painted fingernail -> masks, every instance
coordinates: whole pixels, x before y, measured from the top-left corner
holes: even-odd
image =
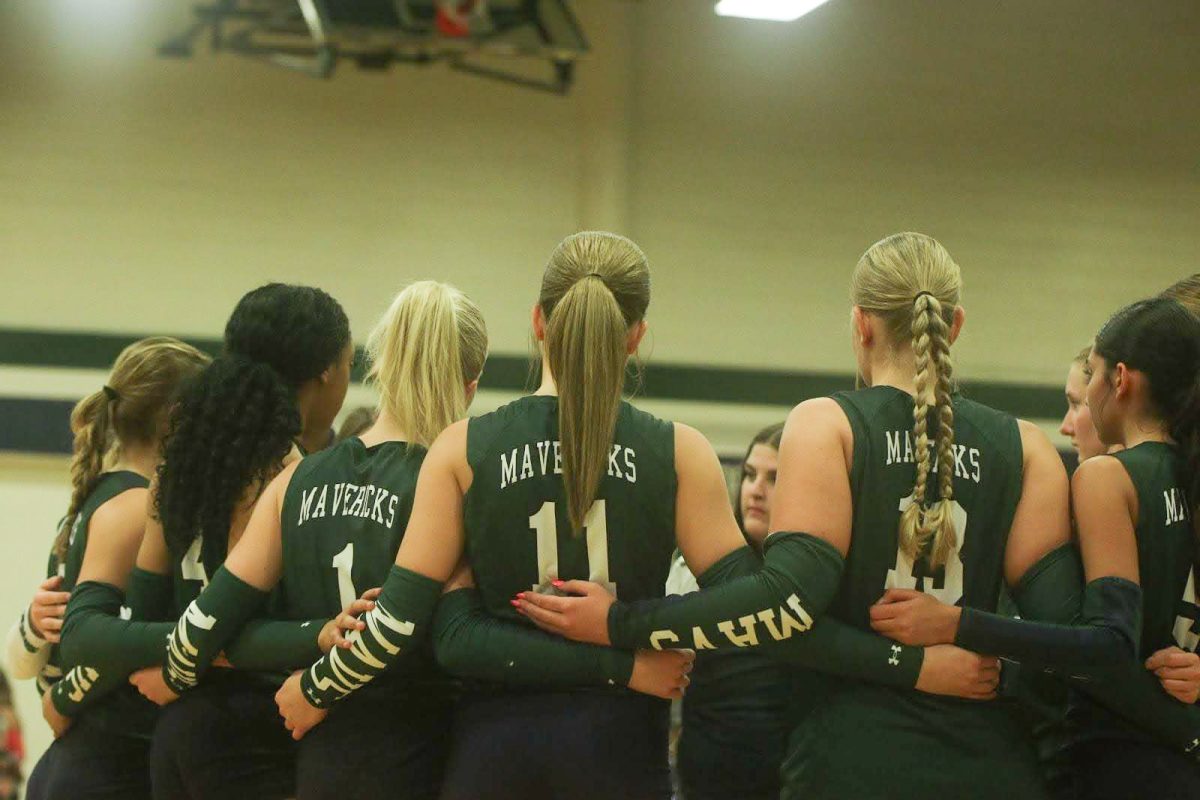
[[[526,593],[524,592],[520,592],[515,596],[519,599],[524,599]]]
[[[565,582],[561,580],[553,580],[555,581],[551,581],[551,584],[556,587],[561,587]]]
[[[521,605],[519,600],[513,599],[514,600],[510,600],[510,603],[513,607],[520,608],[520,604]]]

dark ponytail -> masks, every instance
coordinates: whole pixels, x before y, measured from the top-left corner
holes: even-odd
[[[248,499],[245,492],[253,486],[259,491],[275,475],[300,431],[300,420],[293,391],[271,366],[239,357],[221,356],[191,382],[177,402],[165,442],[163,460],[158,470],[157,508],[169,550],[175,558],[181,558],[198,535],[220,535],[223,542],[236,507]]]

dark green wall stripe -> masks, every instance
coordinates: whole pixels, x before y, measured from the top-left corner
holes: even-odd
[[[655,362],[646,368],[638,395],[652,398],[719,403],[744,403],[789,406],[803,399],[853,387],[853,376],[846,374],[798,371],[727,368]],[[31,329],[0,328],[0,364],[31,367],[107,369],[121,349],[139,337],[132,334],[69,332]],[[963,384],[964,395],[1022,417],[1057,418],[1063,411],[1062,389],[1056,386],[980,381]],[[524,355],[494,354],[489,359],[482,384],[488,389],[521,391],[529,385],[529,361]],[[183,337],[209,354],[220,351],[219,339]]]

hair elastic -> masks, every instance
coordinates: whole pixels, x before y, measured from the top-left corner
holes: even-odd
[[[935,299],[937,298],[931,291],[922,290],[915,295],[912,301],[915,304],[917,300],[919,300],[921,296],[929,296]]]

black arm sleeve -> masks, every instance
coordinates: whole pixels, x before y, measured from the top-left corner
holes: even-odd
[[[614,603],[609,612],[609,636],[613,646],[632,649],[683,647],[700,650],[733,647],[753,647],[768,639],[780,641],[809,630],[832,599],[839,583],[844,559],[827,541],[806,533],[778,532],[767,538],[762,568],[753,574],[727,582],[720,586],[676,598],[676,602],[644,601],[632,604]]]
[[[1014,591],[1014,598],[1025,619],[1014,619],[968,607],[963,610],[954,644],[966,649],[1035,664],[1072,670],[1076,672],[1136,660],[1140,638],[1142,592],[1138,585],[1120,578],[1106,577],[1091,581],[1084,588],[1077,618],[1072,623],[1038,622],[1048,617],[1030,613],[1031,604],[1069,607],[1077,596],[1079,583],[1072,580],[1072,554],[1059,547],[1035,564]],[[1044,615],[1048,609],[1040,608],[1039,612]]]
[[[808,634],[763,643],[762,652],[773,660],[826,673],[899,688],[915,688],[923,662],[924,648],[905,646],[872,632],[859,629],[826,615],[815,622]],[[706,589],[755,572],[762,562],[748,545],[726,556],[696,579],[701,588]]]
[[[629,651],[573,642],[547,634],[523,624],[503,620],[486,613],[478,590],[466,588],[443,595],[435,611],[433,629],[436,658],[443,669],[454,675],[515,685],[568,687],[585,685],[602,686],[626,686],[633,672],[634,655]]]
[[[1086,693],[1097,702],[1172,748],[1200,755],[1200,707],[1179,702],[1164,692],[1156,676],[1136,661],[1126,661],[1119,664],[1088,669],[1088,677],[1074,677],[1069,682],[1076,688]],[[1078,553],[1072,545],[1064,545],[1046,556],[1027,572],[1013,592],[1021,613],[1030,618],[1054,623],[1067,624],[1078,621],[1082,604],[1083,570]]]

